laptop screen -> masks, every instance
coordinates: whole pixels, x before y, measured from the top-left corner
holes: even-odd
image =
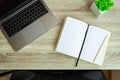
[[[0,19],[5,17],[12,13],[13,12],[17,9],[24,5],[26,4],[24,3],[27,3],[32,0],[0,0]]]

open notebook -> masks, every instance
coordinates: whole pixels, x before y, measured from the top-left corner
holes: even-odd
[[[57,52],[65,54],[73,57],[78,58],[78,57],[80,53],[80,59],[84,60],[85,61],[86,61],[100,65],[104,64],[103,63],[104,58],[106,50],[109,40],[111,34],[110,32],[91,25],[89,25],[86,23],[79,20],[73,18],[67,17],[67,18],[64,25],[62,32],[57,45],[56,50]]]

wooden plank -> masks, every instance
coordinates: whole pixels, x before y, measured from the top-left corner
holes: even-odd
[[[31,43],[19,51],[17,52],[13,51],[13,50],[0,30],[0,56],[1,54],[0,63],[0,69],[120,69],[120,35],[119,37],[120,31],[120,4],[120,0],[114,0],[115,4],[115,6],[110,10],[102,16],[98,18],[95,17],[93,13],[89,10],[92,0],[44,0],[51,10],[59,22],[59,25],[49,31],[42,36],[35,40]],[[99,66],[82,61],[80,61],[78,67],[76,68],[74,67],[76,60],[76,59],[61,54],[57,54],[55,51],[56,44],[60,33],[62,28],[63,23],[64,19],[68,16],[70,16],[81,20],[93,25],[95,25],[104,29],[108,30],[112,32],[112,36],[110,40],[110,44],[106,55],[105,61],[103,66]]]

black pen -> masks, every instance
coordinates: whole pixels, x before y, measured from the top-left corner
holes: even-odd
[[[83,42],[79,55],[77,59],[76,65],[75,66],[77,67],[80,57],[84,44],[86,39],[89,28],[89,23],[85,34],[85,36]]]

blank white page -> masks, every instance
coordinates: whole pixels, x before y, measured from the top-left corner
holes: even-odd
[[[105,30],[98,28],[94,26],[90,26],[90,28],[89,28],[87,36],[85,42],[83,49],[81,54],[80,59],[82,59],[86,61],[93,62],[98,52],[98,51],[100,48],[106,36],[109,35],[109,32]],[[102,57],[101,55],[100,57]]]
[[[85,23],[81,21],[68,17],[66,20],[65,25],[64,23],[64,28],[63,29],[59,40],[58,43],[56,50],[58,52],[68,55],[73,57],[78,58],[79,53],[82,45],[85,34],[85,33],[87,29],[88,24]]]

